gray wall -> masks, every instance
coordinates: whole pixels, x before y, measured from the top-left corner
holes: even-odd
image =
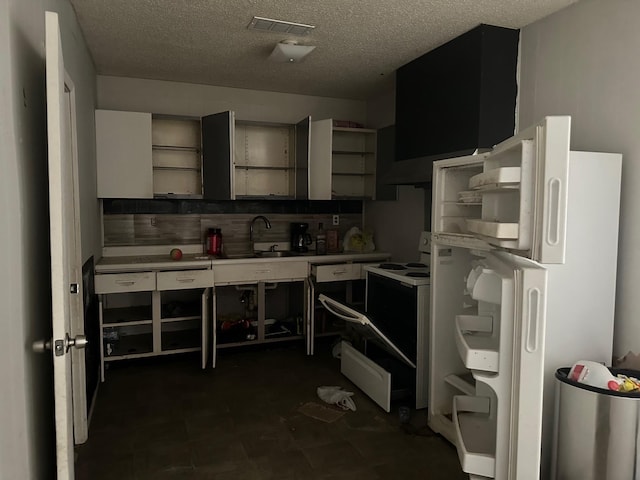
[[[640,218],[636,210],[640,202],[640,189],[636,188],[640,181],[640,88],[640,63],[637,56],[640,51],[640,33],[637,22],[640,17],[640,2],[625,0],[584,0],[523,29],[521,39],[521,73],[519,123],[522,128],[549,114],[568,114],[572,116],[572,133],[571,148],[575,150],[619,152],[623,154],[623,172],[614,348],[614,355],[621,356],[629,351],[640,352],[640,324],[638,317],[640,298],[636,290],[640,282]],[[593,194],[598,196],[598,185],[593,185]],[[608,234],[594,229],[593,235]]]
[[[366,122],[366,104],[362,101],[338,99],[233,88],[163,81],[106,76],[98,76],[98,108],[104,109],[136,111],[197,117],[228,110],[234,111],[238,120],[258,121],[293,124],[310,115],[315,120],[330,118],[360,122]]]
[[[418,247],[419,233],[425,230],[430,230],[430,219],[431,190],[409,186],[398,186],[398,191],[397,201],[380,201],[366,202],[365,209],[365,224],[375,232],[375,238],[376,248],[391,253],[393,261],[417,261],[419,257]],[[395,123],[395,88],[367,102],[367,123],[373,128],[382,128]]]
[[[383,201],[367,202],[365,206],[365,224],[375,232],[375,241],[376,249],[390,253],[393,260],[401,262],[419,261],[418,245],[420,232],[431,229],[425,222],[424,214],[425,210],[425,198],[430,202],[431,191],[411,186],[399,186],[398,191],[398,199],[394,201]]]
[[[51,359],[30,353],[29,346],[31,340],[48,335],[50,312],[48,254],[46,241],[48,218],[46,145],[45,141],[44,68],[42,53],[44,19],[42,6],[36,2],[24,2],[20,0],[3,0],[0,4],[0,110],[3,114],[0,129],[0,191],[2,195],[0,202],[0,248],[5,254],[0,256],[0,303],[3,307],[3,317],[0,323],[0,382],[2,395],[0,414],[0,479],[48,478],[52,462],[51,438],[52,424]],[[33,301],[36,294],[41,301]]]
[[[87,218],[83,228],[83,260],[89,257],[96,248],[92,231],[98,228],[99,223],[95,213],[95,183],[92,127],[86,113],[93,110],[95,91],[93,69],[71,10],[64,0],[47,2],[40,0],[0,0],[0,111],[3,115],[0,127],[0,248],[5,254],[0,257],[0,303],[3,307],[3,318],[0,324],[0,386],[0,479],[41,479],[54,478],[53,410],[51,357],[31,353],[31,342],[50,336],[50,274],[48,244],[48,217],[44,37],[44,12],[46,8],[59,9],[63,14],[61,18],[64,54],[79,95],[79,167],[82,177],[82,212]]]

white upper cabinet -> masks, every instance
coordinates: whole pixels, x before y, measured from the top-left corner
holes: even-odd
[[[310,137],[309,130],[310,118],[305,118],[296,125],[242,121],[235,120],[235,113],[229,111],[203,117],[201,121],[202,128],[204,197],[213,200],[230,200],[246,198],[279,199],[306,199],[309,179],[308,164]]]
[[[234,112],[229,111],[205,116],[200,119],[154,115],[145,113],[96,110],[96,133],[99,198],[203,198],[209,200],[230,200],[246,198],[273,199],[308,199],[310,178],[309,162],[311,139],[310,130],[311,118],[307,117],[295,125],[289,124],[237,121]]]
[[[158,117],[154,116],[152,120],[152,155],[153,185],[154,197],[202,198],[202,181],[200,123],[199,119],[190,119],[170,117]]]
[[[96,110],[95,114],[96,130],[97,178],[97,197],[102,198],[153,198],[152,139],[152,116],[148,113]]]
[[[311,156],[309,164],[309,199],[315,200],[348,199],[375,199],[376,182],[375,178],[376,168],[376,130],[361,128],[333,127],[333,119],[328,119],[311,122]]]
[[[96,115],[97,179],[98,183],[97,194],[99,198],[152,198],[157,197],[202,198],[202,188],[200,125],[199,120],[171,117],[154,116],[149,113],[97,110]]]

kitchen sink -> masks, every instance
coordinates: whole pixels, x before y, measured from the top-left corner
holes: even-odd
[[[277,251],[258,251],[254,252],[254,256],[258,258],[272,258],[287,257],[292,255],[292,252],[288,251],[285,251],[279,250]]]
[[[243,252],[239,253],[227,254],[220,258],[233,259],[262,258],[277,258],[293,256],[295,252],[278,250],[276,251],[265,251]]]

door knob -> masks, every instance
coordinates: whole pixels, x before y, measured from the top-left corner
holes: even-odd
[[[33,342],[32,345],[32,350],[37,353],[43,353],[51,350],[51,339],[47,340],[38,340]]]
[[[87,347],[88,341],[84,335],[78,335],[73,338],[69,337],[68,332],[66,335],[66,351],[68,352],[71,347],[79,349],[83,349]]]
[[[78,335],[72,338],[66,332],[64,340],[56,340],[54,344],[55,348],[55,355],[60,356],[68,352],[71,347],[83,349],[88,345],[88,341],[84,335]],[[41,353],[52,350],[52,339],[49,340],[40,340],[32,342],[32,349],[34,352]]]

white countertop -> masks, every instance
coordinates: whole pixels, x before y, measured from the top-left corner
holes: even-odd
[[[172,260],[168,254],[162,255],[139,255],[116,256],[104,257],[95,265],[95,273],[102,273],[129,272],[155,270],[171,270],[202,269],[211,268],[212,257],[201,254],[186,254],[179,260]]]
[[[186,254],[179,260],[172,260],[167,254],[159,255],[143,255],[105,256],[95,266],[95,273],[110,273],[158,270],[170,270],[203,269],[210,268],[220,265],[257,263],[292,262],[304,261],[313,264],[321,264],[337,262],[373,262],[386,260],[390,257],[390,253],[373,251],[365,253],[349,252],[323,255],[303,254],[280,257],[263,257],[243,256],[235,258],[218,258],[201,254]]]

